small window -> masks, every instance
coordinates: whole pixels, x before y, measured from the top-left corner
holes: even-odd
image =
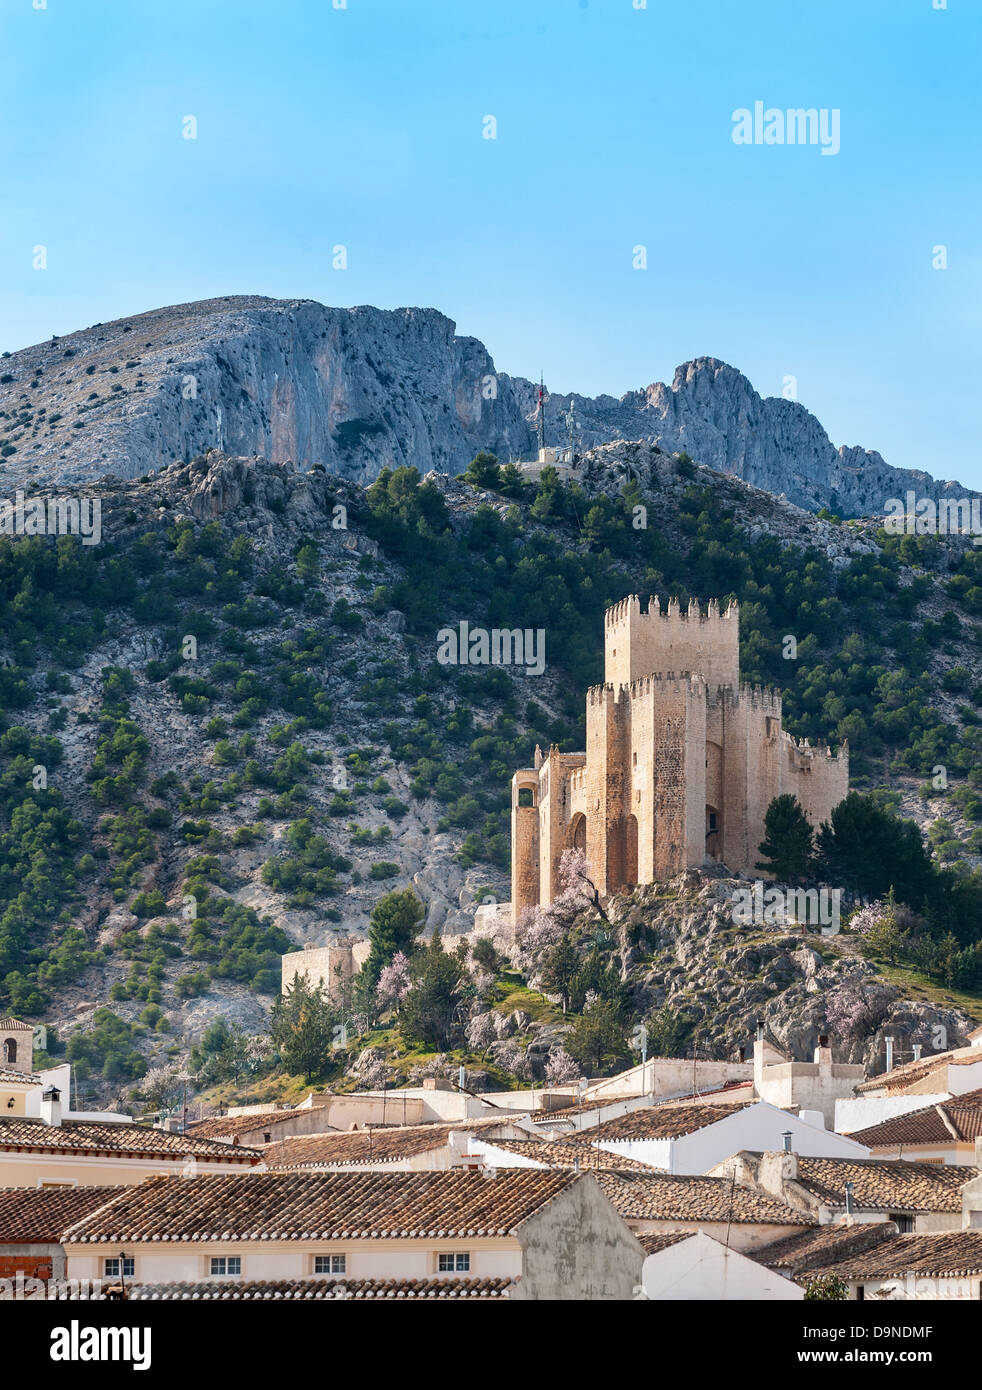
[[[17,1044],[15,1040],[11,1038],[4,1039],[3,1050],[3,1059],[5,1063],[16,1063],[17,1059]]]
[[[709,825],[708,827],[710,832],[715,832],[717,829],[717,814],[714,812],[710,812],[708,819]]]
[[[533,789],[528,787],[519,788],[518,797],[518,803],[519,807],[534,807],[534,796]]]
[[[210,1272],[212,1276],[238,1276],[241,1272],[241,1257],[226,1257],[210,1257]]]
[[[104,1262],[104,1277],[108,1279],[133,1278],[135,1274],[135,1258],[129,1257],[121,1258],[107,1258]]]
[[[346,1256],[342,1254],[331,1254],[329,1255],[318,1255],[314,1257],[314,1274],[320,1274],[338,1275],[346,1273]]]
[[[913,1215],[892,1213],[889,1216],[889,1220],[895,1222],[901,1234],[912,1233],[914,1229],[914,1220]]]
[[[469,1253],[441,1253],[438,1257],[438,1273],[453,1272],[465,1273],[470,1271],[470,1258]]]

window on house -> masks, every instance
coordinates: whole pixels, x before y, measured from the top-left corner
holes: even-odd
[[[470,1272],[470,1258],[469,1253],[452,1252],[454,1253],[441,1253],[438,1257],[438,1272]]]
[[[241,1257],[210,1257],[210,1272],[212,1276],[237,1276],[241,1274]]]
[[[314,1257],[314,1273],[337,1275],[346,1273],[346,1256],[342,1254],[331,1254],[327,1255],[318,1255]]]
[[[131,1257],[107,1258],[104,1262],[104,1277],[108,1279],[133,1278],[135,1274],[135,1259]]]
[[[912,1233],[914,1229],[914,1217],[908,1214],[903,1214],[891,1213],[888,1219],[896,1223],[900,1234]]]

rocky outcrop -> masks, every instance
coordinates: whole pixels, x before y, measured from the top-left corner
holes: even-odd
[[[652,443],[669,452],[687,452],[697,463],[730,474],[812,511],[825,506],[846,515],[882,515],[887,498],[902,497],[908,488],[920,496],[977,496],[957,482],[936,482],[927,472],[891,468],[877,452],[858,447],[835,447],[816,417],[797,402],[778,397],[762,398],[739,371],[713,357],[701,357],[677,367],[671,386],[659,382],[620,397],[548,394],[545,411],[547,440],[561,443],[569,437],[566,419],[572,406],[578,444],[585,449],[619,439]],[[525,380],[515,382],[515,389],[527,415],[534,413],[538,387]]]
[[[902,991],[882,978],[873,964],[857,955],[856,939],[847,934],[828,937],[790,925],[736,927],[732,919],[732,893],[747,882],[690,871],[673,880],[612,901],[607,911],[625,946],[625,977],[638,1014],[666,1009],[690,1022],[699,1046],[715,1057],[726,1057],[752,1040],[758,1021],[790,1057],[809,1061],[820,1034],[832,1034],[836,1061],[864,1063],[871,1072],[884,1070],[885,1038],[892,1035],[900,1054],[910,1058],[915,1043],[937,1051],[935,1037],[945,1037],[949,1046],[963,1045],[974,1022],[960,1010],[904,997]],[[852,1013],[840,1006],[843,999],[859,995],[865,1003],[860,1023],[846,1027],[841,1020]]]

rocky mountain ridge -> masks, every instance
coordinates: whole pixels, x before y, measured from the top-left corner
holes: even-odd
[[[76,485],[108,474],[133,479],[212,448],[306,468],[318,462],[334,475],[368,483],[385,467],[411,466],[458,474],[479,449],[496,453],[503,461],[531,456],[536,446],[537,385],[499,371],[478,339],[457,335],[454,322],[435,309],[331,308],[311,301],[232,296],[149,311],[10,353],[0,363],[0,488]],[[912,489],[920,496],[976,496],[956,482],[936,482],[926,471],[893,469],[875,450],[834,446],[818,420],[794,400],[761,397],[738,370],[712,357],[701,357],[678,367],[671,385],[655,383],[617,398],[548,392],[545,407],[546,441],[562,445],[568,438],[566,417],[573,408],[575,442],[580,450],[621,440],[647,442],[670,452],[687,451],[696,461],[815,510],[825,506],[847,515],[882,515],[885,501]]]

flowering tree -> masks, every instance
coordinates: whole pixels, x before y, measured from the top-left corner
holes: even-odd
[[[827,1020],[830,1030],[844,1037],[862,1041],[874,1034],[888,1015],[896,992],[884,986],[877,986],[850,980],[840,985],[828,998],[826,1009]]]
[[[401,951],[395,954],[391,962],[381,969],[376,990],[376,1002],[381,1013],[398,1006],[411,987],[411,981],[408,957]]]
[[[561,1044],[560,1045],[551,1049],[546,1067],[546,1079],[548,1083],[555,1085],[567,1084],[579,1077],[579,1066]]]
[[[495,1027],[494,1016],[491,1012],[477,1013],[467,1024],[467,1038],[469,1047],[476,1051],[485,1051],[497,1038],[497,1032]]]

